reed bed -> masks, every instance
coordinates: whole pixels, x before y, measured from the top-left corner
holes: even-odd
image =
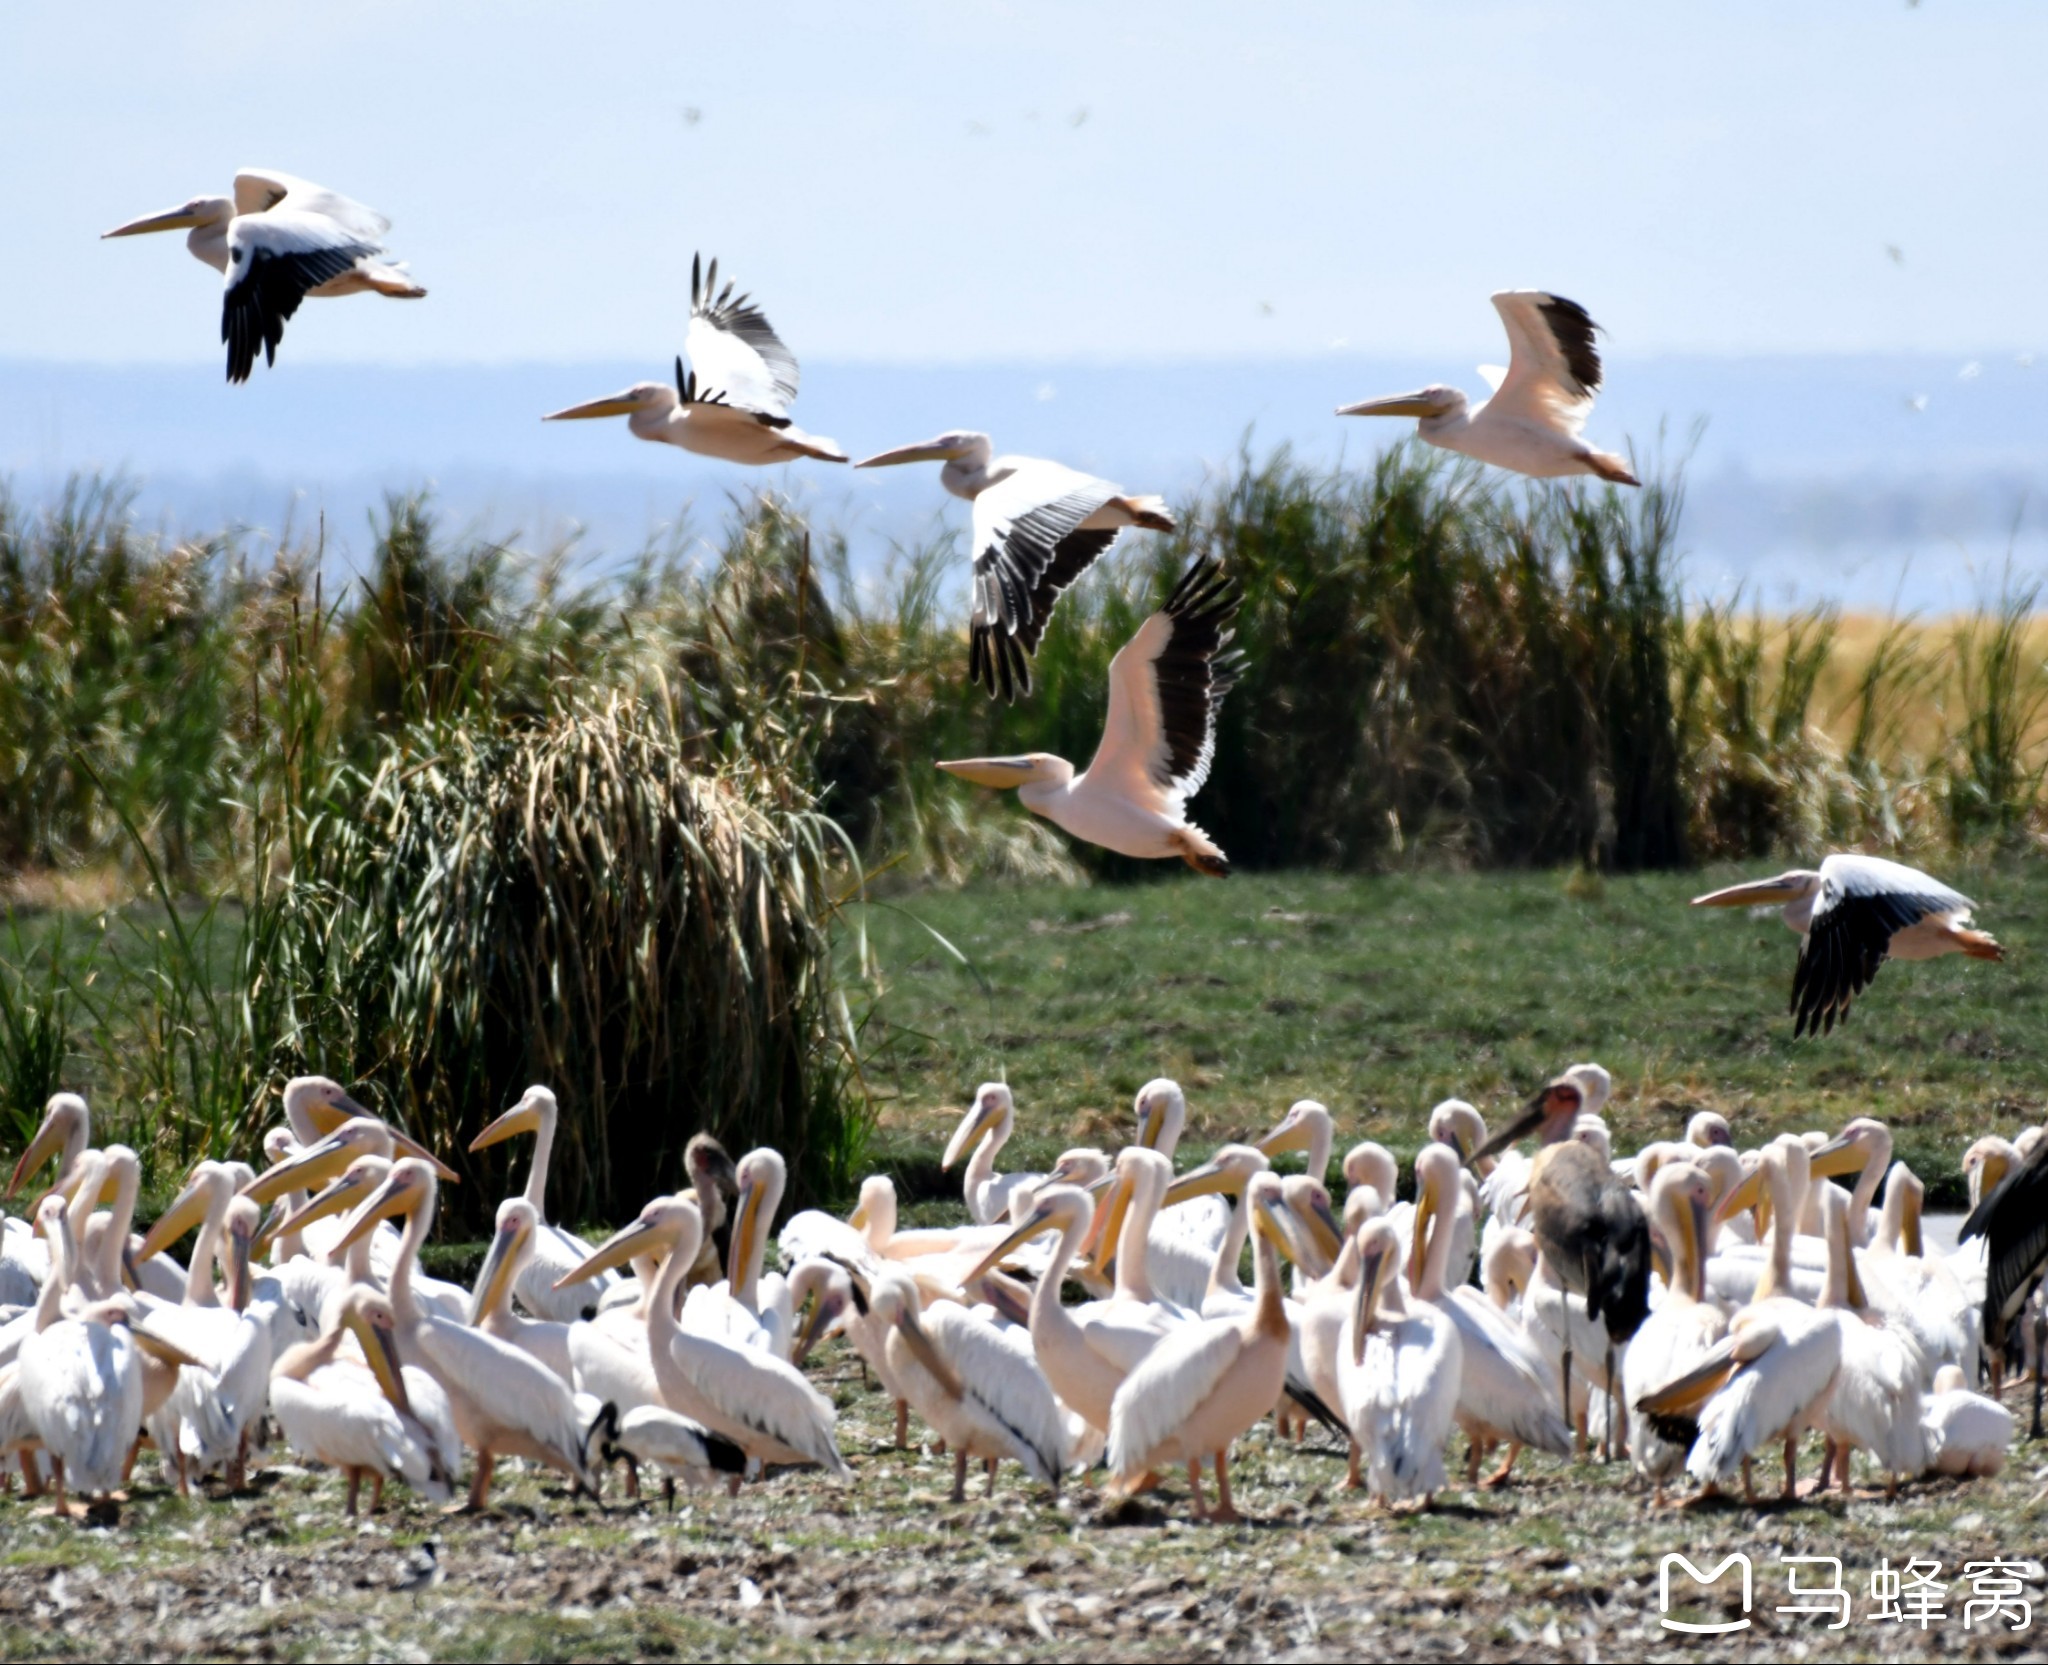
[[[1410,446],[1355,474],[1323,474],[1282,453],[1240,459],[1179,506],[1181,532],[1135,538],[1067,596],[1040,646],[1029,700],[998,707],[966,683],[961,550],[947,537],[897,550],[881,574],[854,575],[842,540],[776,500],[739,501],[711,540],[610,565],[448,536],[421,499],[392,499],[361,579],[331,593],[317,536],[258,554],[230,537],[171,543],[136,530],[120,483],[83,480],[40,507],[0,495],[0,876],[14,900],[0,952],[0,1109],[19,1120],[60,1080],[83,1082],[159,1169],[249,1145],[287,1072],[328,1069],[451,1148],[533,1078],[554,1084],[567,1112],[559,1162],[573,1206],[615,1212],[699,1125],[789,1153],[802,1195],[832,1194],[857,1167],[867,1122],[859,1035],[874,970],[839,907],[879,885],[1155,877],[1153,868],[1071,844],[1009,800],[941,777],[935,757],[1042,748],[1085,763],[1100,732],[1107,663],[1192,557],[1220,554],[1243,582],[1246,671],[1224,709],[1216,767],[1196,814],[1243,868],[1569,865],[1621,871],[1798,855],[1845,843],[1930,858],[2032,842],[2043,829],[2048,703],[2035,591],[2011,582],[1962,619],[1883,621],[1686,604],[1681,585],[1682,483],[1666,475],[1637,492],[1514,486]]]

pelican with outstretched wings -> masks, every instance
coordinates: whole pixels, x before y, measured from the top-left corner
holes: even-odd
[[[1693,899],[1693,907],[1781,906],[1784,924],[1803,938],[1789,1008],[1795,1017],[1795,1035],[1829,1032],[1888,959],[1923,960],[1957,952],[1985,960],[2001,960],[2004,953],[1991,934],[1968,927],[1974,904],[1968,898],[1918,870],[1874,856],[1842,852],[1826,856],[1818,870],[1791,870],[1773,878],[1732,886]]]
[[[1591,447],[1581,436],[1603,377],[1595,336],[1597,327],[1581,305],[1543,291],[1501,291],[1490,297],[1507,330],[1511,349],[1510,367],[1480,366],[1494,393],[1475,408],[1462,391],[1443,384],[1339,407],[1338,415],[1416,417],[1419,437],[1427,443],[1538,479],[1585,474],[1632,486],[1640,483],[1623,457]]]
[[[1058,597],[1107,551],[1124,526],[1172,531],[1176,523],[1162,498],[1127,494],[1114,484],[1045,459],[994,454],[988,434],[958,430],[926,442],[876,454],[854,465],[866,468],[936,460],[943,462],[941,486],[972,503],[973,601],[969,676],[1008,701],[1031,689],[1030,665]]]
[[[1216,716],[1241,664],[1241,655],[1230,647],[1241,590],[1206,559],[1188,569],[1163,608],[1149,616],[1111,662],[1108,712],[1102,740],[1087,770],[1077,776],[1069,761],[1046,753],[942,762],[937,767],[981,786],[1017,790],[1025,807],[1086,841],[1135,858],[1180,858],[1200,872],[1223,878],[1230,871],[1226,854],[1186,818],[1186,804],[1206,782],[1214,757]]]
[[[805,458],[836,463],[849,460],[833,440],[807,434],[793,424],[789,411],[799,392],[798,362],[748,295],[738,294],[730,281],[720,290],[715,258],[707,270],[693,257],[691,276],[691,314],[684,341],[690,367],[677,355],[674,388],[662,382],[640,382],[622,392],[551,413],[542,420],[573,420],[625,416],[633,436],[739,464],[762,466]]]
[[[421,298],[426,294],[401,264],[386,260],[382,240],[391,223],[382,214],[318,185],[275,170],[244,169],[235,175],[232,196],[197,197],[175,208],[126,223],[102,235],[109,238],[185,229],[189,252],[225,275],[221,337],[227,348],[227,380],[233,384],[247,381],[259,350],[271,365],[286,324],[305,298],[375,293],[395,298]]]

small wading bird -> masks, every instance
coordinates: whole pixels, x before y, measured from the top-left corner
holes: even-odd
[[[247,381],[259,348],[270,365],[287,323],[304,298],[376,293],[395,298],[422,298],[426,294],[401,264],[386,261],[382,241],[390,220],[372,209],[308,181],[276,171],[244,169],[235,175],[232,196],[197,197],[175,208],[126,223],[103,234],[104,239],[186,228],[188,249],[198,259],[222,272],[226,281],[220,337],[227,346],[227,380],[233,384]]]
[[[1069,761],[1046,753],[940,762],[938,767],[980,786],[1017,789],[1026,808],[1088,842],[1137,858],[1181,858],[1198,871],[1224,878],[1230,869],[1225,853],[1186,818],[1186,804],[1205,784],[1214,758],[1216,713],[1235,678],[1240,656],[1228,648],[1241,591],[1208,559],[1189,568],[1163,609],[1151,615],[1111,661],[1108,711],[1102,740],[1087,770],[1077,776]]]
[[[1830,1032],[1887,959],[1923,960],[1957,952],[1985,960],[2003,960],[2003,951],[1990,933],[1968,928],[1973,902],[1918,870],[1880,858],[1858,854],[1827,855],[1818,870],[1791,870],[1775,877],[1724,888],[1693,899],[1693,907],[1782,906],[1784,924],[1803,938],[1788,1008],[1795,1017],[1795,1035]]]
[[[1119,486],[1048,460],[1010,455],[996,457],[987,434],[958,430],[926,442],[876,454],[856,464],[857,469],[942,460],[941,483],[945,490],[972,502],[973,584],[969,676],[1008,701],[1031,690],[1030,663],[1058,597],[1106,552],[1126,525],[1171,532],[1176,524],[1161,497],[1125,494]]]
[[[1501,291],[1491,297],[1510,337],[1511,361],[1505,372],[1490,364],[1478,367],[1493,389],[1493,397],[1472,408],[1463,392],[1443,384],[1339,407],[1338,415],[1416,417],[1419,437],[1430,444],[1539,479],[1592,473],[1610,482],[1634,486],[1641,484],[1622,457],[1590,447],[1580,436],[1602,382],[1602,369],[1594,337],[1597,326],[1578,303],[1540,291]]]
[[[542,419],[551,421],[626,416],[633,436],[739,464],[768,465],[804,458],[832,462],[848,461],[835,441],[808,434],[794,426],[788,411],[799,391],[798,362],[748,295],[734,295],[731,282],[718,291],[716,259],[700,284],[698,259],[692,259],[692,312],[684,340],[691,369],[677,356],[675,389],[659,382],[641,382],[617,394],[551,413]]]

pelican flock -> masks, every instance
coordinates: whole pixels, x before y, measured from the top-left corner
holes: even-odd
[[[1585,1061],[1552,1076],[1490,1132],[1478,1104],[1453,1097],[1404,1121],[1413,1200],[1399,1198],[1403,1160],[1376,1139],[1352,1143],[1331,1180],[1343,1108],[1300,1098],[1262,1136],[1182,1161],[1188,1097],[1164,1076],[1139,1089],[1129,1144],[1065,1151],[1047,1172],[998,1167],[1038,1108],[1001,1080],[978,1087],[936,1165],[959,1173],[959,1221],[903,1227],[897,1175],[868,1175],[849,1214],[804,1207],[776,1228],[792,1178],[786,1155],[764,1144],[734,1162],[706,1129],[632,1220],[590,1242],[548,1215],[548,1180],[563,1104],[549,1084],[464,1127],[469,1155],[528,1134],[535,1142],[523,1189],[503,1199],[473,1288],[431,1279],[421,1261],[454,1167],[325,1076],[284,1082],[261,1170],[208,1156],[137,1236],[145,1161],[135,1148],[95,1144],[87,1100],[59,1091],[12,1169],[9,1197],[49,1172],[48,1188],[0,1236],[0,1455],[55,1512],[118,1508],[143,1447],[186,1495],[210,1481],[238,1493],[274,1451],[338,1472],[348,1515],[397,1489],[484,1511],[501,1462],[551,1469],[571,1491],[600,1500],[614,1464],[729,1495],[808,1469],[857,1495],[893,1455],[847,1442],[819,1364],[835,1337],[894,1405],[896,1449],[920,1421],[949,1460],[954,1502],[979,1463],[987,1490],[1085,1485],[1117,1509],[1148,1492],[1214,1523],[1238,1519],[1230,1462],[1247,1444],[1291,1439],[1346,1462],[1346,1483],[1379,1509],[1429,1508],[1462,1468],[1466,1487],[1514,1485],[1521,1451],[1615,1459],[1610,1483],[1754,1499],[1756,1460],[1772,1458],[1792,1496],[1809,1440],[1820,1441],[1818,1486],[1949,1484],[2000,1472],[2018,1430],[2002,1377],[2015,1355],[2030,1359],[2038,1436],[2048,1229],[2048,1132],[1976,1139],[1958,1164],[1974,1205],[1958,1251],[1931,1251],[1919,1226],[1924,1187],[1875,1117],[1741,1147],[1735,1125],[1711,1112],[1631,1153],[1614,1150],[1609,1071]],[[1189,816],[1213,768],[1220,711],[1239,671],[1240,582],[1219,557],[1198,551],[1110,664],[1100,743],[1085,769],[1044,752],[937,763],[1108,851],[1227,876],[1229,857]],[[942,489],[971,503],[967,677],[1006,703],[1032,693],[1032,663],[1062,595],[1133,529],[1176,533],[1166,502],[963,430],[865,457],[859,469],[938,461]],[[307,296],[425,294],[385,251],[383,215],[289,174],[244,170],[229,196],[197,198],[104,235],[186,230],[190,252],[223,274],[228,380],[245,381]],[[1838,852],[1819,865],[1703,894],[1694,906],[1776,908],[1801,940],[1790,1000],[1794,1037],[1828,1035],[1888,959],[2003,958],[1958,891],[1898,862]],[[751,298],[696,259],[676,372],[545,419],[626,418],[632,435],[744,466],[849,459],[839,445],[794,426],[798,361]],[[1339,414],[1415,417],[1423,441],[1526,476],[1639,484],[1625,459],[1582,438],[1604,372],[1587,310],[1553,293],[1496,293],[1512,356],[1481,405],[1441,385],[1340,407]]]

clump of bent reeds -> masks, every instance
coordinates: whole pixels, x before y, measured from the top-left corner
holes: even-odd
[[[348,792],[349,817],[325,819],[303,839],[299,866],[278,896],[280,950],[268,973],[294,990],[309,1049],[338,1073],[380,1082],[409,1126],[437,1149],[454,1152],[531,1081],[552,1085],[566,1112],[555,1152],[555,1207],[614,1215],[639,1205],[657,1174],[679,1183],[681,1147],[701,1127],[735,1144],[774,1143],[804,1191],[842,1189],[857,1148],[834,1096],[818,1086],[840,1068],[848,1037],[829,965],[831,827],[797,791],[756,764],[705,767],[672,702],[616,690],[568,698],[534,723],[460,722],[406,730]]]

